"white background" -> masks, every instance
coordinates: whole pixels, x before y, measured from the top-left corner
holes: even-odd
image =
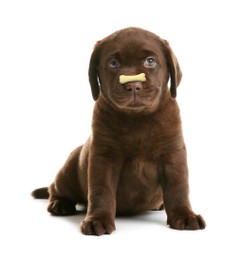
[[[91,0],[85,1],[40,0],[20,1],[2,0],[0,4],[0,191],[0,248],[0,259],[11,259],[93,259],[179,259],[242,259],[241,236],[242,232],[241,187],[242,160],[241,151],[242,140],[241,113],[242,109],[241,94],[242,28],[241,1],[208,0],[196,1],[190,0],[108,1]],[[75,147],[84,142],[90,133],[90,128],[93,104],[87,74],[90,54],[96,41],[101,39],[116,30],[128,26],[138,26],[152,31],[169,41],[179,61],[184,76],[178,90],[178,100],[181,110],[185,140],[187,145],[190,173],[191,201],[196,212],[203,215],[207,223],[206,231],[184,232],[171,230],[166,225],[166,216],[164,212],[153,212],[130,218],[117,218],[116,223],[117,230],[110,236],[95,237],[82,235],[79,230],[79,224],[83,216],[65,217],[52,217],[46,211],[47,201],[32,200],[30,193],[34,188],[50,185],[67,156]]]

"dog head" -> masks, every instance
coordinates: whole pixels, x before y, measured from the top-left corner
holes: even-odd
[[[131,27],[116,32],[105,38],[97,43],[91,56],[89,68],[89,79],[94,100],[97,100],[101,93],[106,100],[116,107],[123,110],[136,112],[145,111],[154,111],[160,105],[162,98],[167,92],[169,79],[170,81],[170,92],[172,97],[176,98],[176,89],[180,82],[182,75],[179,65],[176,58],[167,41],[160,38],[156,35],[148,31],[138,28]],[[127,80],[123,83],[120,79],[120,75],[125,75]],[[141,80],[138,75],[142,73],[146,78]]]

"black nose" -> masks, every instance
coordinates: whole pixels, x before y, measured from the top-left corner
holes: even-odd
[[[142,83],[137,81],[138,82],[131,82],[124,84],[125,89],[128,91],[133,92],[137,92],[141,91],[143,87]]]

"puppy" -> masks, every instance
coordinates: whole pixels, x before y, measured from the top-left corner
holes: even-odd
[[[164,207],[167,214],[167,223],[171,228],[181,230],[196,230],[205,228],[205,222],[201,216],[194,213],[189,202],[188,172],[186,150],[183,138],[179,109],[176,100],[176,89],[181,80],[182,74],[177,60],[167,41],[148,31],[138,28],[127,28],[116,32],[98,42],[95,47],[90,59],[89,74],[90,85],[95,103],[92,125],[92,134],[85,144],[75,149],[69,156],[66,162],[57,175],[53,183],[47,188],[40,188],[31,193],[36,198],[49,198],[48,211],[54,215],[67,215],[76,214],[76,204],[82,204],[87,206],[87,214],[81,225],[82,233],[88,235],[99,235],[112,233],[115,229],[115,215],[129,215]]]

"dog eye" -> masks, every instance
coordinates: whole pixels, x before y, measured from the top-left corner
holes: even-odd
[[[151,57],[149,57],[145,60],[144,65],[145,67],[150,68],[154,68],[156,65],[157,64],[155,58]]]
[[[115,69],[120,67],[120,64],[117,59],[114,58],[110,60],[108,64],[108,67],[111,69]]]

